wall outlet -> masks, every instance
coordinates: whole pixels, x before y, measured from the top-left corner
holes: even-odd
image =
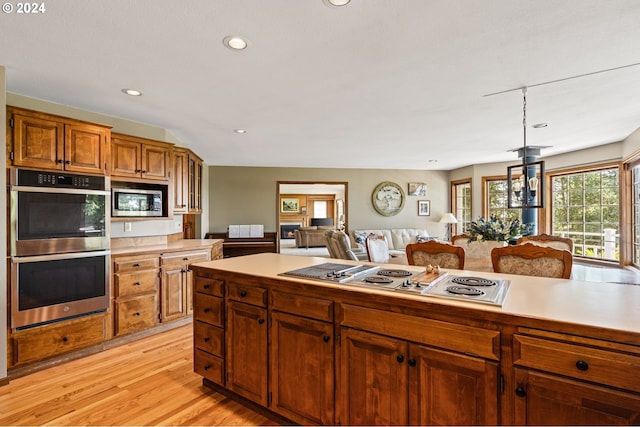
[[[124,232],[131,232],[132,230],[132,223],[130,222],[125,222],[124,225]]]
[[[182,229],[182,224],[178,221],[176,221],[175,224],[175,229],[179,231],[180,230]]]

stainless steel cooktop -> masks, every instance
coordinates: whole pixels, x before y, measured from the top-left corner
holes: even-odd
[[[280,274],[285,276],[345,284],[352,286],[429,296],[500,306],[502,305],[510,287],[510,281],[489,279],[480,277],[456,276],[444,272],[437,274],[428,274],[401,269],[389,269],[374,265],[356,265],[333,263],[325,263],[287,272]]]

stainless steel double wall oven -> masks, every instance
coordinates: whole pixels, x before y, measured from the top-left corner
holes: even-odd
[[[81,175],[65,173],[12,169],[10,179],[10,192],[11,312],[11,328],[19,329],[67,318],[107,310],[109,303],[110,219],[110,196],[108,178],[101,176]]]

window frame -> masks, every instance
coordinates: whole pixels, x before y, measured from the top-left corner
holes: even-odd
[[[450,182],[451,188],[451,211],[457,219],[459,219],[457,215],[458,208],[457,205],[457,186],[464,185],[468,184],[470,189],[469,196],[469,222],[473,220],[473,187],[472,178],[464,178],[466,179],[455,180]],[[457,224],[454,224],[453,227],[452,235],[456,235],[465,233],[464,227],[466,222],[462,221]]]

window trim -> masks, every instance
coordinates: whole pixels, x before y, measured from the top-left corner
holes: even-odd
[[[458,185],[469,184],[470,188],[470,198],[471,216],[473,221],[473,181],[471,177],[462,179],[450,181],[450,212],[456,213],[457,209],[457,197],[456,186]],[[460,224],[454,224],[454,231],[452,231],[452,235],[462,234],[462,230],[458,229]]]

